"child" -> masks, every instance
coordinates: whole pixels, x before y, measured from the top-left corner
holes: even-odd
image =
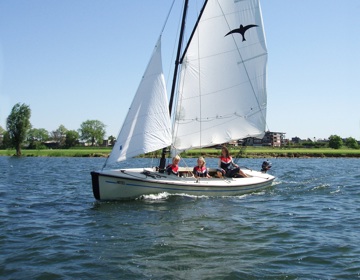
[[[180,156],[176,155],[172,160],[172,164],[170,164],[166,167],[166,171],[168,174],[169,175],[174,175],[178,176],[179,175],[178,170],[178,164],[180,160]]]
[[[208,171],[206,167],[206,163],[203,157],[199,157],[197,161],[197,167],[196,165],[193,169],[193,173],[195,177],[195,178],[204,177],[208,178],[212,177],[208,174]]]

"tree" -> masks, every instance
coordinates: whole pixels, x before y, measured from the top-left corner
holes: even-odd
[[[64,125],[60,125],[58,129],[54,131],[51,132],[51,136],[53,140],[58,142],[60,146],[64,146],[66,141],[66,135],[68,130],[66,129]]]
[[[49,139],[49,133],[46,129],[42,128],[39,129],[33,128],[31,129],[30,129],[27,136],[27,140],[29,141],[29,148],[32,149],[36,148],[37,149],[42,145],[43,147],[43,144],[41,144]]]
[[[79,130],[80,138],[88,143],[89,143],[93,146],[96,144],[102,143],[103,140],[106,133],[105,129],[105,125],[100,121],[96,120],[88,120],[84,122],[83,122]]]
[[[357,149],[359,148],[359,145],[357,141],[353,137],[349,137],[345,140],[345,144],[348,148]]]
[[[9,133],[6,130],[3,134],[2,148],[8,149],[6,148],[11,148],[12,146],[10,139]]]
[[[115,142],[116,142],[116,138],[112,135],[108,137],[109,144],[112,146],[114,146]]]
[[[11,144],[16,150],[16,155],[21,157],[21,146],[26,138],[28,132],[31,127],[30,119],[31,113],[30,107],[24,104],[17,103],[12,109],[10,114],[7,119],[7,130],[9,134],[9,139]]]
[[[331,135],[329,138],[329,147],[334,149],[338,149],[342,147],[343,143],[343,142],[340,136],[335,135]]]
[[[6,132],[2,127],[1,125],[0,127],[0,148],[3,148],[4,146],[4,137]]]
[[[75,146],[79,141],[79,135],[77,131],[72,130],[68,130],[66,133],[65,140],[65,146],[68,148]]]

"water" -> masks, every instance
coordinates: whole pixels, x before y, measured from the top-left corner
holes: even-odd
[[[93,199],[89,172],[102,166],[104,158],[18,158],[0,157],[0,279],[356,279],[360,278],[360,226],[358,214],[360,209],[360,159],[270,159],[273,165],[272,172],[277,178],[274,186],[260,193],[234,197],[203,197],[159,195],[147,197],[141,200],[124,202],[97,202]],[[239,164],[260,170],[262,159],[241,159]],[[147,163],[148,159],[139,159],[130,164]],[[208,167],[215,167],[217,160],[208,160]],[[196,159],[190,159],[187,164],[193,166]]]

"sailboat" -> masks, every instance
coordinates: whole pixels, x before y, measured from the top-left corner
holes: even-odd
[[[164,171],[169,146],[174,155],[184,150],[208,147],[250,137],[262,138],[265,132],[267,95],[266,90],[266,75],[267,51],[260,4],[258,0],[206,0],[203,5],[187,44],[184,43],[184,33],[187,11],[189,3],[185,0],[183,6],[181,26],[171,92],[169,102],[162,66],[161,35],[156,45],[113,148],[102,169],[91,172],[93,193],[96,200],[118,200],[139,198],[144,195],[164,193],[175,194],[186,194],[198,196],[233,196],[258,191],[271,186],[275,177],[267,173],[245,168],[240,169],[248,176],[245,178],[196,178],[191,175],[192,167],[179,167],[179,176],[170,175]],[[108,166],[134,157],[162,149],[162,155],[159,166],[153,167],[125,168],[107,168]],[[210,168],[209,173],[214,174],[216,168]]]

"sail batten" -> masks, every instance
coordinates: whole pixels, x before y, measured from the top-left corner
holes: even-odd
[[[194,31],[183,58],[178,85],[178,98],[174,125],[173,146],[177,149],[182,150],[197,147],[204,147],[248,137],[262,137],[265,131],[266,121],[266,105],[267,101],[266,82],[267,51],[259,1],[255,0],[239,1],[217,0],[208,0]]]

